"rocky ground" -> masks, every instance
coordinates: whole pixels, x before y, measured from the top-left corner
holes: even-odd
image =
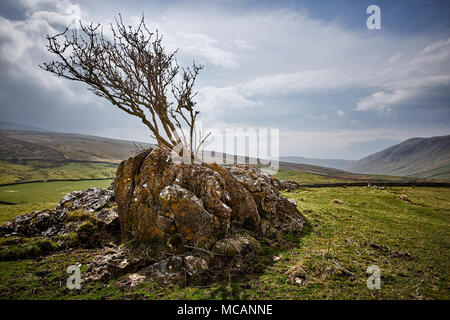
[[[99,188],[70,193],[62,199],[55,209],[24,214],[0,226],[0,260],[8,260],[35,257],[73,248],[96,249],[98,254],[92,259],[83,275],[83,281],[107,281],[115,277],[126,275],[122,281],[124,285],[133,286],[140,282],[151,279],[163,283],[201,279],[202,283],[223,277],[222,269],[231,267],[237,273],[251,272],[249,262],[259,251],[261,244],[275,246],[283,245],[280,235],[300,232],[305,221],[296,204],[280,195],[280,188],[291,190],[296,187],[292,183],[282,182],[265,174],[257,168],[241,166],[222,167],[215,164],[185,164],[173,162],[169,154],[160,149],[149,149],[125,161],[119,166],[114,184],[106,190]]]

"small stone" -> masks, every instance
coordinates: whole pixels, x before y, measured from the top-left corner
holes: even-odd
[[[136,273],[132,273],[134,274],[129,275],[128,279],[130,280],[129,284],[131,287],[135,287],[138,284],[146,280],[146,277],[147,276]]]
[[[208,263],[203,259],[198,257],[192,256],[188,256],[184,257],[184,263],[186,267],[186,268],[191,274],[195,274],[201,271],[209,269],[208,268]]]
[[[288,282],[289,282],[296,285],[302,286],[306,285],[307,277],[306,273],[305,272],[301,266],[296,265],[292,267],[291,267],[289,271],[287,272],[288,278]]]

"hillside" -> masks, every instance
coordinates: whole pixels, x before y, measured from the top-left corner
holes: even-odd
[[[387,182],[395,182],[418,181],[420,180],[416,178],[406,179],[402,177],[385,175],[375,175],[354,173],[342,170],[318,166],[285,162],[280,162],[280,171],[274,176],[280,179],[286,179],[293,180],[301,184],[321,184],[340,183],[365,182],[378,183],[382,181]]]
[[[71,180],[94,179],[112,179],[115,175],[117,164],[135,153],[137,149],[136,145],[141,146],[148,146],[148,144],[133,142],[79,134],[56,133],[43,131],[19,130],[0,130],[0,184],[45,180]]]
[[[134,154],[138,148],[150,146],[147,144],[87,135],[24,130],[0,130],[0,184],[31,181],[52,180],[112,179],[115,175],[115,171],[118,163]],[[300,157],[284,157],[280,160],[291,159],[293,162],[280,161],[280,171],[276,176],[282,179],[288,177],[303,184],[371,181],[400,181],[402,177],[365,175],[319,165],[294,163],[294,161],[302,161]],[[228,163],[236,162],[242,164],[246,163],[247,158],[239,156],[237,157],[227,154],[216,153],[216,157],[220,159],[225,156]],[[353,161],[343,160],[309,159],[327,162],[331,165],[340,166]],[[427,178],[429,173],[423,173],[419,178]],[[204,161],[212,160],[205,156]],[[442,170],[434,172],[442,174]]]
[[[34,131],[38,131],[42,132],[49,131],[41,128],[25,124],[22,124],[4,121],[0,121],[0,130],[23,130]]]
[[[418,181],[418,179],[406,179],[402,177],[383,175],[371,175],[354,173],[340,169],[317,165],[288,162],[282,160],[285,159],[298,158],[296,157],[280,157],[279,165],[279,169],[275,176],[280,179],[288,179],[293,180],[301,184],[319,184],[361,182],[371,182],[376,183],[382,181],[388,182],[411,181]],[[207,156],[203,156],[202,159],[207,162],[220,161],[224,158],[226,158],[226,163],[248,164],[246,163],[254,164],[259,163],[259,160],[252,158],[248,158],[241,156],[235,156],[228,154],[223,154],[216,151],[214,160]],[[324,159],[317,159],[320,160],[328,161]],[[263,161],[263,163],[267,163],[267,161]]]
[[[450,179],[450,135],[428,138],[413,138],[366,157],[360,160],[348,169],[353,172],[371,174],[381,174],[439,179]]]
[[[413,138],[361,159],[348,169],[353,172],[377,174],[385,174],[403,176],[440,179],[448,179],[450,172],[450,135],[444,136],[428,138]]]
[[[319,166],[338,169],[344,170],[348,168],[357,162],[356,160],[334,159],[325,159],[309,158],[294,156],[280,156],[280,161],[292,163],[311,165]]]
[[[136,152],[136,145],[131,141],[112,139],[94,136],[78,134],[60,133],[17,130],[0,130],[0,160],[25,160],[23,159],[59,160],[98,161],[103,162],[118,163]],[[136,143],[139,145],[149,145],[144,143]]]

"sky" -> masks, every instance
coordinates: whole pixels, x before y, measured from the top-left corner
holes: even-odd
[[[141,122],[88,91],[85,85],[58,78],[40,69],[38,65],[54,59],[45,49],[45,36],[55,34],[80,20],[108,25],[120,12],[126,24],[135,26],[143,12],[149,28],[161,32],[168,50],[179,49],[177,57],[180,65],[188,65],[194,60],[204,65],[197,83],[197,101],[203,128],[222,129],[279,129],[280,156],[357,159],[412,137],[427,137],[450,134],[450,1],[423,1],[332,0],[314,1],[160,1],[10,0],[1,0],[0,8],[0,120],[26,124],[56,131],[88,134],[128,140],[151,142],[150,133]],[[368,5],[379,5],[381,16],[381,29],[369,30],[366,25]]]

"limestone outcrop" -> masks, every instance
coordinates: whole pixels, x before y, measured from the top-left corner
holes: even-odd
[[[304,222],[304,218],[293,203],[282,196],[279,189],[280,182],[257,168],[245,166],[220,166],[216,164],[187,164],[174,162],[167,151],[159,148],[144,151],[121,163],[118,168],[114,188],[120,222],[123,241],[133,240],[142,241],[156,240],[161,241],[173,252],[184,252],[188,247],[212,248],[217,241],[226,238],[232,228],[241,228],[262,236],[274,231],[301,231]]]
[[[7,237],[23,237],[30,238],[34,237],[55,238],[62,239],[65,237],[72,236],[77,244],[86,247],[100,247],[107,243],[112,242],[116,243],[120,240],[118,235],[120,231],[119,226],[119,221],[114,200],[114,193],[111,187],[106,190],[99,188],[94,188],[81,191],[75,191],[63,197],[55,209],[51,210],[38,211],[21,215],[8,222],[5,223],[0,226],[0,236]]]

